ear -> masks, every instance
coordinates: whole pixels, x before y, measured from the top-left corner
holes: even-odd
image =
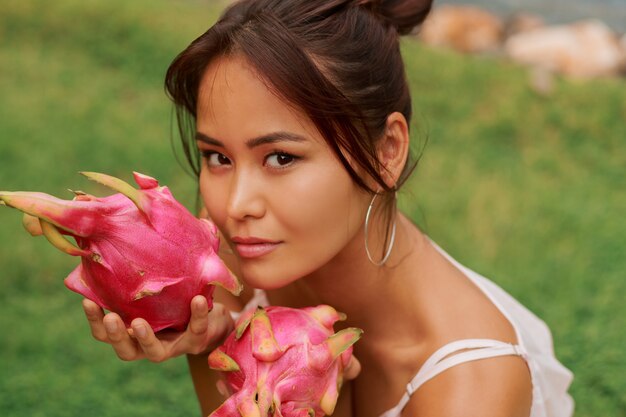
[[[394,112],[387,117],[386,128],[377,146],[378,158],[382,166],[382,170],[381,175],[387,186],[394,188],[403,170],[407,160],[409,152],[409,139],[408,126],[405,116],[398,112]]]

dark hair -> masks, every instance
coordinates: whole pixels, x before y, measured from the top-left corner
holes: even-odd
[[[195,40],[177,56],[168,69],[165,82],[166,91],[175,103],[179,132],[183,141],[185,155],[195,174],[199,175],[201,161],[194,141],[196,109],[200,81],[209,63],[217,57],[233,54],[242,54],[274,93],[304,111],[311,119],[357,185],[372,192],[348,161],[346,154],[375,180],[388,195],[403,183],[415,167],[415,162],[407,163],[395,187],[387,187],[381,175],[381,165],[377,159],[376,142],[384,131],[388,114],[398,111],[410,122],[412,112],[410,94],[399,46],[399,36],[409,33],[424,20],[430,9],[432,0],[240,0],[227,8],[217,23]]]

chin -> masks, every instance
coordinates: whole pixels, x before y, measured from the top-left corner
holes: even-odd
[[[294,282],[302,276],[283,270],[278,270],[267,265],[263,266],[259,265],[245,265],[250,261],[245,261],[240,265],[241,278],[244,282],[246,284],[254,288],[265,290],[272,290],[284,287]]]

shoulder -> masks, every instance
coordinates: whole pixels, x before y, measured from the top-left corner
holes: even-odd
[[[532,385],[530,372],[525,360],[518,356],[502,356],[463,363],[448,369],[422,385],[413,395],[402,413],[402,417],[474,417],[529,417],[532,400]]]

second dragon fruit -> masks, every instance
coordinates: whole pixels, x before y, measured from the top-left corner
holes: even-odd
[[[209,356],[209,367],[224,373],[226,382],[220,381],[221,391],[232,395],[208,417],[319,417],[333,413],[342,384],[344,370],[352,356],[352,345],[362,336],[362,330],[355,328],[346,328],[334,334],[333,323],[346,318],[332,307],[325,305],[300,309],[275,306],[246,311],[236,323],[236,328],[227,338],[223,345],[214,350]]]

